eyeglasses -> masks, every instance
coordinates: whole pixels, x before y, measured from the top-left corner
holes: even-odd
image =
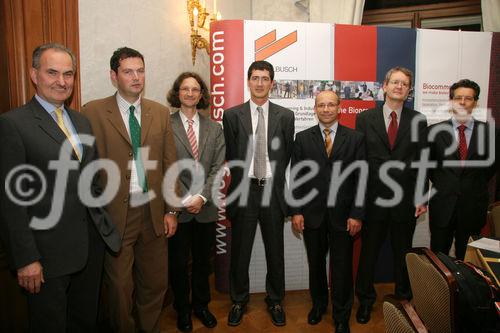
[[[407,88],[411,85],[407,82],[398,80],[393,80],[389,81],[389,83],[396,86],[400,85],[405,88]]]
[[[320,109],[325,109],[325,108],[329,109],[333,109],[339,106],[339,103],[332,103],[324,104],[326,103],[321,103],[315,106],[317,107],[315,108]]]
[[[195,88],[183,87],[179,89],[180,92],[181,90],[181,92],[186,94],[190,92],[194,94],[197,94],[201,92],[201,89],[197,88]]]
[[[470,96],[454,96],[452,99],[453,101],[458,102],[462,102],[464,100],[466,102],[471,102],[475,101],[474,97]]]

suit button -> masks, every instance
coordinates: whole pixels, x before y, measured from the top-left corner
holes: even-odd
[[[128,174],[126,176],[127,181],[128,180],[132,177]]]
[[[127,203],[128,202],[128,198],[124,198],[126,199],[123,199],[123,203]]]
[[[129,156],[133,156],[133,153],[131,152],[129,152]]]

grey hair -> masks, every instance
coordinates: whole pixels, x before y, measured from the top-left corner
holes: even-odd
[[[40,69],[40,60],[42,53],[50,49],[67,53],[71,58],[72,62],[73,71],[77,72],[76,71],[76,57],[72,51],[68,48],[61,44],[57,43],[47,43],[39,46],[34,49],[32,56],[32,67],[36,69]]]

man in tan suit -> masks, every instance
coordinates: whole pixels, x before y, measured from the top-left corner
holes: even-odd
[[[162,183],[165,173],[176,160],[176,150],[170,122],[169,110],[165,106],[141,97],[145,80],[145,68],[143,55],[135,50],[124,47],[115,51],[110,61],[110,78],[119,91],[114,95],[103,99],[90,102],[84,106],[82,112],[89,119],[95,135],[100,158],[113,160],[120,170],[119,175],[103,173],[103,188],[115,182],[119,183],[117,193],[111,200],[107,208],[122,237],[122,248],[116,256],[107,253],[104,265],[104,286],[107,291],[107,307],[112,330],[118,332],[160,332],[159,318],[167,286],[167,246],[165,236],[170,237],[175,233],[177,225],[176,211],[163,200]],[[174,183],[167,182],[166,191],[173,193]],[[151,160],[156,163],[156,167],[150,167]]]

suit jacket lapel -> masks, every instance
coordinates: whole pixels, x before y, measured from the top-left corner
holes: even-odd
[[[146,101],[145,100],[141,100],[141,146],[143,146],[149,130],[152,122],[151,108],[150,104]]]
[[[130,146],[131,144],[130,137],[128,133],[119,110],[118,105],[116,101],[116,95],[112,95],[108,100],[108,104],[106,108],[108,113],[108,119],[113,127],[114,127]],[[141,119],[142,122],[142,116]]]
[[[410,134],[411,118],[408,113],[408,111],[405,111],[405,108],[403,108],[401,114],[401,118],[398,126],[398,130],[396,138],[394,145],[394,149],[396,148],[398,144],[402,139],[405,136]],[[386,134],[387,140],[388,138]]]
[[[59,144],[62,144],[66,138],[65,134],[64,134],[50,114],[36,101],[34,96],[31,102],[31,110],[32,108],[34,118],[37,119],[39,125],[42,130],[56,142]]]
[[[453,151],[452,158],[456,160],[460,160],[460,158],[458,148],[458,142],[456,139],[454,134],[455,130],[452,123],[451,118],[446,122],[447,130],[448,131],[443,132],[442,139],[443,137],[443,146],[446,147],[450,147],[454,144],[456,145],[457,149],[456,148],[454,152]]]
[[[252,135],[253,133],[252,126],[250,105],[248,101],[247,102],[243,104],[242,108],[239,111],[239,118],[241,122],[243,127],[247,133],[247,135]]]
[[[320,151],[321,156],[325,159],[329,159],[326,153],[325,143],[324,140],[323,135],[320,128],[318,123],[318,125],[316,125],[312,133],[312,135],[313,147],[317,147]]]
[[[199,156],[201,157],[206,144],[206,143],[208,136],[208,123],[209,121],[210,120],[198,113],[199,115],[199,122],[200,120],[199,127],[199,131],[198,146]]]
[[[340,124],[339,124],[337,128],[337,133],[335,134],[335,138],[333,144],[333,148],[331,156],[331,159],[336,159],[339,151],[343,144],[345,140],[345,136],[346,134],[344,130]]]
[[[39,121],[39,127],[61,146],[67,138],[63,131],[60,128],[50,114],[37,102],[34,96],[32,102],[31,108],[33,112],[34,117]],[[80,132],[81,126],[68,112],[70,118],[77,133],[78,134]],[[74,158],[78,160],[76,155],[71,147],[70,155]],[[85,155],[85,151],[82,151],[82,162]]]
[[[467,160],[470,160],[477,154],[478,150],[478,122],[474,120],[470,141],[468,146],[467,155]],[[483,133],[484,136],[487,133]]]
[[[80,120],[74,117],[73,118],[71,114],[68,110],[68,115],[70,118],[72,122],[75,129],[77,135],[84,134],[91,134],[84,131],[84,127]],[[82,152],[81,160],[82,164],[87,154],[86,153],[87,147],[85,144],[81,143],[81,139],[79,139],[81,144],[81,148]]]
[[[182,120],[179,113],[181,111],[176,111],[171,117],[171,124],[174,134],[179,140],[183,145],[188,153],[191,157],[194,157],[192,151],[186,131],[183,124],[182,125]]]
[[[270,146],[270,142],[271,143],[278,124],[279,112],[276,108],[275,108],[273,103],[269,102],[268,119],[267,129],[268,133],[268,139],[267,137],[268,146]]]
[[[373,128],[384,144],[388,149],[390,148],[384,119],[383,112],[382,108],[380,107],[372,115],[374,119],[372,119],[374,120],[369,122],[370,124]]]

